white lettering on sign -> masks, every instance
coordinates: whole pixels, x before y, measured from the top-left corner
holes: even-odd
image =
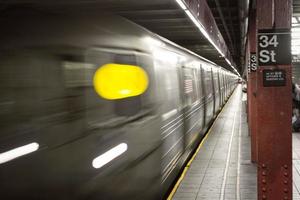
[[[264,70],[263,73],[263,83],[264,87],[284,86],[286,81],[285,78],[285,71],[283,70]]]
[[[267,73],[266,75],[266,79],[267,81],[278,80],[284,80],[284,78],[282,76],[282,72],[278,71],[280,72],[275,72]]]
[[[260,38],[260,41],[259,46],[265,48],[268,46],[268,37],[264,35],[262,36],[260,36],[259,40]]]
[[[273,35],[272,37],[269,37],[265,35],[263,35],[259,37],[260,42],[259,45],[260,47],[265,48],[271,46],[277,47],[279,43],[277,41],[277,35]]]
[[[263,70],[263,86],[266,87],[276,87],[285,86],[286,84],[286,72],[285,70],[275,69],[265,69],[267,70]]]
[[[252,54],[251,52],[250,61],[250,70],[252,71],[256,71],[257,69],[257,59],[256,54]]]
[[[266,63],[271,61],[272,62],[276,62],[275,58],[276,54],[274,50],[269,51],[267,50],[261,50],[259,53],[260,56],[259,59],[260,62]]]
[[[276,47],[278,46],[277,35],[268,36],[266,35],[261,35],[259,38],[259,46],[263,48],[267,48],[271,46]],[[276,54],[274,50],[268,50],[264,49],[266,50],[261,50],[259,53],[259,61],[263,63],[274,62],[276,62],[275,55],[276,57]]]
[[[258,30],[258,40],[257,47],[258,51],[257,56],[258,66],[278,65],[285,64],[290,64],[291,62],[290,47],[291,39],[291,34],[289,29],[264,29],[262,30]]]

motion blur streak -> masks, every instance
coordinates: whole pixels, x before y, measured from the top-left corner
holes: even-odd
[[[187,8],[184,3],[180,0],[176,0],[176,1],[180,6],[183,10],[186,10]]]
[[[0,154],[0,164],[2,164],[6,162],[10,161],[21,156],[31,153],[39,149],[39,144],[37,143],[31,143],[29,144],[25,145],[5,152]]]
[[[103,154],[97,157],[93,160],[92,164],[94,168],[100,168],[108,163],[125,152],[126,152],[128,147],[126,143],[121,143]]]

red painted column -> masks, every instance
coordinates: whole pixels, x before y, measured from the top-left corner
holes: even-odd
[[[251,69],[249,75],[249,84],[250,88],[248,96],[249,100],[249,126],[251,138],[251,161],[253,162],[257,162],[257,112],[256,95],[257,89],[256,85],[257,75],[257,70],[252,66],[250,66]],[[252,10],[250,11],[249,22],[249,36],[250,50],[250,54],[255,54],[256,57],[256,10]],[[250,57],[250,59],[254,59],[252,58]]]
[[[249,97],[252,90],[251,86],[250,71],[250,49],[249,38],[249,34],[248,32],[246,47],[245,60],[246,60],[245,62],[247,66],[247,112],[247,118],[249,133],[247,134],[251,135],[250,126],[251,128],[251,119],[250,121],[251,112],[250,108],[251,106],[251,102]]]
[[[266,66],[259,66],[257,72],[257,134],[258,156],[258,199],[261,200],[292,200],[292,142],[291,127],[292,99],[291,95],[292,91],[291,86],[291,64],[286,65]],[[292,4],[291,0],[259,0],[257,3],[257,26],[258,30],[265,29],[277,29],[279,28],[290,29],[291,19]],[[286,75],[286,82],[285,86],[275,87],[264,87],[263,82],[263,70],[267,69],[280,69],[285,71]],[[257,38],[258,42],[261,38],[259,34]],[[284,52],[289,53],[289,48]]]
[[[249,57],[250,55],[249,38],[249,33],[247,36],[247,39],[245,47],[245,68],[247,68],[246,80],[247,86],[247,105],[246,109],[247,115],[247,120],[248,124],[250,123],[249,120],[250,116],[249,109],[250,106],[248,105],[250,104],[248,96],[249,96],[250,87],[249,80],[249,73],[250,67],[249,63],[250,63]],[[250,126],[249,124],[249,128],[250,130]],[[249,133],[250,135],[250,131],[249,129]]]

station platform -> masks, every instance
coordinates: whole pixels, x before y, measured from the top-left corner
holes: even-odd
[[[215,121],[208,133],[199,146],[195,154],[188,163],[168,199],[177,200],[257,200],[257,172],[256,165],[251,163],[250,144],[250,137],[248,133],[248,129],[245,99],[241,90],[240,84],[234,92]],[[300,133],[293,133],[293,161],[294,167],[293,176],[294,180],[293,195],[293,200],[300,200]]]

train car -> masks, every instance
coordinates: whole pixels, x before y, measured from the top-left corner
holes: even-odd
[[[236,76],[213,63],[123,18],[107,14],[93,14],[51,13],[33,10],[25,12],[19,10],[1,15],[0,23],[2,28],[0,40],[0,85],[1,89],[0,104],[0,189],[1,199],[136,199],[153,200],[162,199],[176,179],[185,163],[207,130],[216,115],[236,85],[233,80]]]

